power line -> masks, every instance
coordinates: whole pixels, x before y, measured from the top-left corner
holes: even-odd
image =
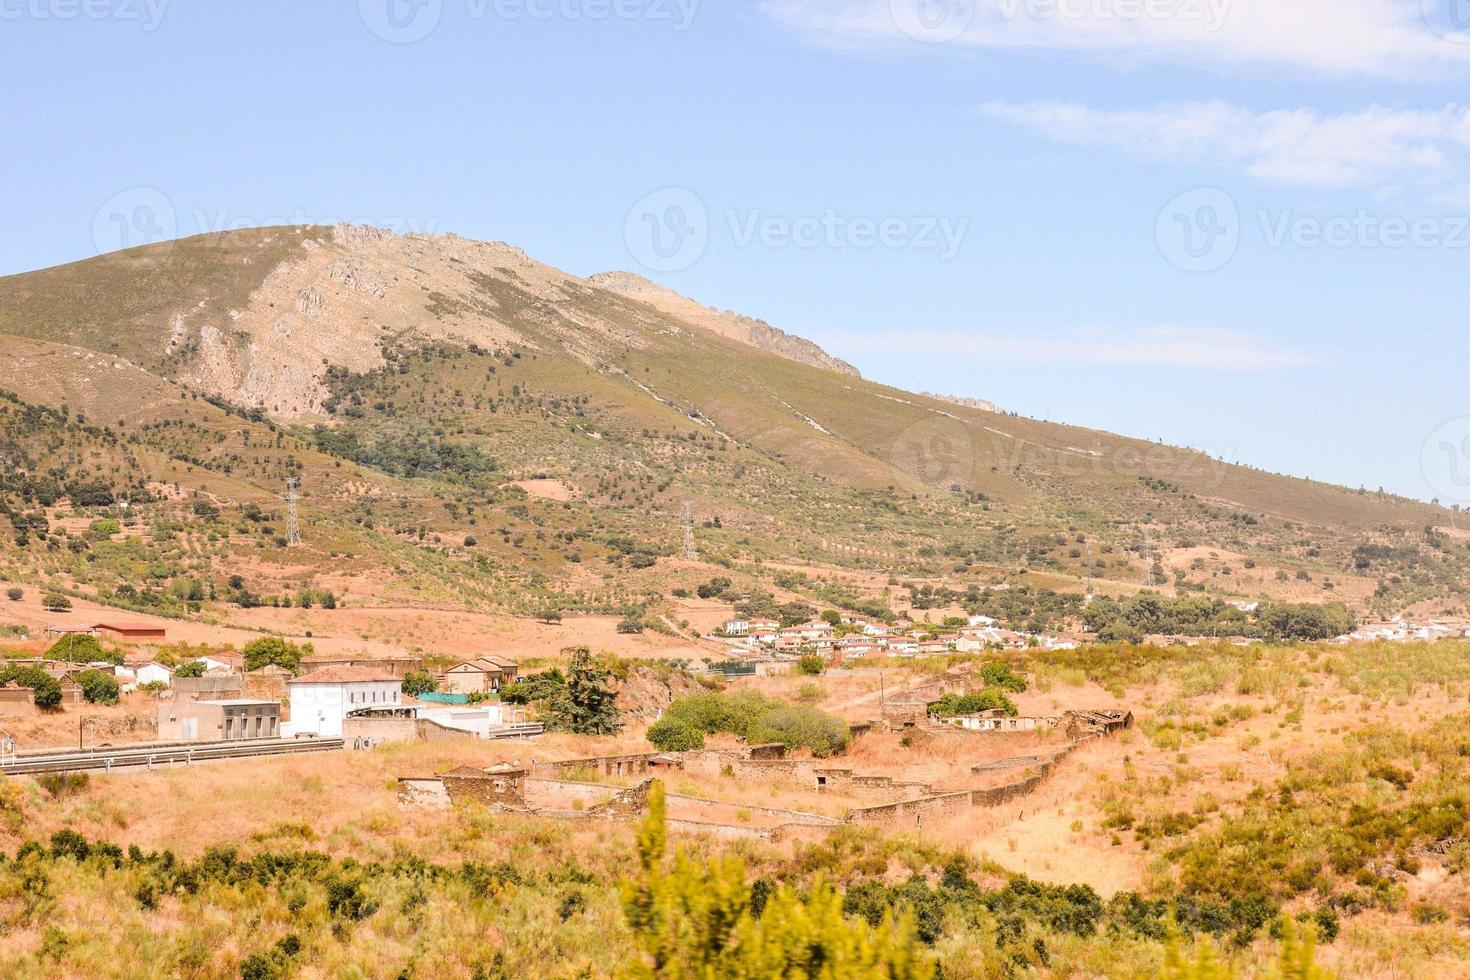
[[[694,526],[694,502],[686,501],[683,507],[683,556],[685,560],[693,561],[698,559],[698,555],[695,541]]]
[[[288,547],[298,546],[302,544],[302,539],[299,520],[297,500],[298,478],[291,477],[287,479],[287,497],[286,534]]]

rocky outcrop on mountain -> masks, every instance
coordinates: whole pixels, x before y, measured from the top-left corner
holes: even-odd
[[[951,403],[960,406],[988,412],[999,413],[1000,409],[992,402],[978,399],[940,394],[929,392],[922,392],[924,396]]]
[[[667,315],[687,323],[794,361],[856,377],[862,376],[856,367],[829,354],[815,343],[779,329],[762,320],[710,308],[635,274],[621,271],[597,274],[587,279],[592,285],[647,304]]]

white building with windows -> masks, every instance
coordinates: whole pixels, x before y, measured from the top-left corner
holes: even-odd
[[[283,737],[310,737],[333,738],[343,736],[343,722],[352,715],[403,705],[402,681],[380,670],[364,667],[330,667],[289,680],[290,720],[281,726]]]

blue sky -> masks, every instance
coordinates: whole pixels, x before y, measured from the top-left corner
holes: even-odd
[[[1465,289],[1470,263],[1470,112],[1455,103],[1470,79],[1470,4],[1424,0],[644,0],[265,0],[229,5],[186,0],[0,0],[0,48],[12,94],[0,106],[9,233],[0,238],[0,274],[39,268],[162,236],[254,224],[343,219],[512,242],[574,274],[629,268],[712,305],[748,313],[821,342],[878,381],[992,400],[1011,411],[1187,445],[1274,470],[1470,505]]]

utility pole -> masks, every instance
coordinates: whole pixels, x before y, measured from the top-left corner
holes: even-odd
[[[685,560],[692,561],[697,560],[698,556],[695,542],[694,529],[694,506],[692,501],[685,501],[683,508],[683,556]]]
[[[1093,577],[1094,573],[1093,560],[1093,547],[1091,537],[1087,540],[1086,559],[1085,596],[1084,602],[1090,602],[1093,596]]]
[[[300,482],[297,477],[288,477],[287,482],[287,501],[286,534],[288,547],[300,546],[302,542],[297,503],[297,490]]]
[[[1148,569],[1147,576],[1147,582],[1150,587],[1162,586],[1163,582],[1155,582],[1154,567],[1156,556],[1149,531],[1147,526],[1142,526],[1142,530],[1144,542],[1144,557]]]

